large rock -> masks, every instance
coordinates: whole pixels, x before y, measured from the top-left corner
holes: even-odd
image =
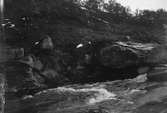
[[[148,74],[147,77],[149,81],[163,82],[167,81],[167,66],[165,65],[158,65],[152,69]]]
[[[157,46],[154,44],[144,44],[132,42],[116,42],[115,44],[102,48],[100,52],[100,60],[103,65],[106,66],[113,68],[124,68],[128,66],[137,65],[142,62],[145,63],[147,63],[146,58],[147,60],[147,55]]]
[[[65,77],[54,70],[50,69],[48,69],[42,72],[41,73],[45,79],[46,82],[45,83],[50,87],[55,87],[66,84],[70,81]]]
[[[42,89],[46,88],[46,85],[44,83],[45,79],[40,76],[38,72],[34,72],[32,68],[29,65],[19,62],[16,61],[12,62],[11,61],[6,63],[4,71],[5,71],[6,78],[7,82],[7,87],[6,92],[10,92],[18,94],[18,96],[21,96],[27,94],[32,94],[36,92],[41,90]]]
[[[165,45],[160,45],[158,46],[152,50],[148,57],[147,62],[159,63],[159,64],[163,63],[161,64],[166,64],[167,62],[167,56],[166,58],[167,54],[167,46]]]
[[[47,36],[42,40],[41,47],[43,49],[53,49],[54,47],[53,41],[52,41],[51,37]]]
[[[39,71],[43,69],[44,66],[43,65],[41,61],[33,55],[28,55],[19,60],[19,62],[27,65],[31,67],[32,68],[39,70]]]

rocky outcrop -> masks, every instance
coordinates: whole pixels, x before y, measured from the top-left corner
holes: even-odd
[[[155,60],[153,56],[157,47],[158,49],[160,46],[153,44],[144,44],[132,42],[112,42],[107,44],[88,42],[88,43],[76,45],[76,48],[73,49],[73,56],[70,54],[59,50],[42,48],[40,47],[33,50],[37,51],[32,53],[22,58],[17,61],[9,63],[6,69],[9,79],[13,76],[16,82],[17,81],[27,79],[32,82],[19,82],[14,85],[21,87],[21,84],[28,84],[37,87],[41,85],[45,85],[47,87],[56,87],[67,84],[72,83],[80,83],[93,82],[111,80],[133,78],[140,74],[144,74],[149,72],[155,64],[162,63]],[[18,77],[21,76],[21,72],[23,77],[22,78]],[[154,55],[162,55],[158,53]],[[31,89],[28,85],[24,87],[27,87]],[[14,75],[18,75],[15,78]],[[41,45],[43,41],[40,43]],[[167,57],[162,56],[165,58]],[[8,81],[11,82],[15,81]],[[83,46],[78,46],[81,45]]]
[[[51,37],[47,36],[45,36],[47,37],[43,39],[41,43],[41,48],[44,49],[53,49],[54,47],[54,45]]]
[[[127,25],[130,23],[115,22],[112,18],[110,19],[109,15],[112,16],[106,12],[97,11],[93,11],[80,6],[80,5],[73,2],[73,0],[51,0],[47,1],[31,0],[19,0],[16,2],[13,0],[6,0],[6,18],[3,25],[5,29],[6,37],[6,42],[10,45],[12,59],[17,58],[14,62],[8,61],[10,62],[6,69],[7,75],[9,77],[9,86],[14,86],[24,88],[20,85],[27,83],[26,89],[33,87],[28,87],[30,84],[35,87],[42,85],[46,85],[48,87],[55,87],[70,83],[79,83],[103,81],[110,80],[131,78],[149,71],[152,64],[158,63],[166,60],[165,58],[166,54],[164,54],[165,49],[160,49],[156,50],[157,46],[155,43],[151,43],[144,44],[138,42],[156,42],[151,39],[151,41],[146,37],[151,37],[148,28],[144,26]],[[17,48],[12,51],[11,47]],[[24,82],[17,82],[21,80],[22,78]],[[15,85],[13,80],[17,81]],[[141,37],[137,37],[140,33]],[[11,80],[10,77],[14,77]]]
[[[149,71],[147,76],[149,81],[151,81],[154,82],[152,81],[156,82],[154,81],[159,82],[163,82],[167,81],[167,66],[164,64],[160,64],[162,65],[158,65],[155,67],[150,71]]]
[[[138,63],[139,61],[138,54],[129,49],[125,47],[122,47],[118,45],[111,45],[111,46],[103,48],[101,51],[101,59],[100,59],[102,64],[105,66],[111,67],[114,68],[123,68],[130,65],[134,65]]]
[[[162,64],[166,64],[167,62],[167,56],[166,58],[167,54],[167,46],[165,45],[159,45],[159,46],[153,49],[149,55],[148,59],[147,60],[148,62],[152,62]]]
[[[124,68],[133,65],[138,65],[142,63],[148,63],[147,59],[150,59],[151,58],[147,56],[154,50],[152,49],[157,48],[157,45],[155,44],[144,44],[132,42],[116,42],[115,44],[102,48],[100,52],[101,58],[100,60],[103,65],[106,66],[113,68]],[[151,62],[149,63],[153,63],[155,62]]]
[[[51,68],[52,64],[51,65],[47,65],[50,63],[50,61],[46,63],[47,62],[42,61],[38,58],[32,55],[29,55],[19,60],[11,61],[11,60],[7,62],[3,65],[4,71],[3,73],[5,73],[7,81],[7,86],[8,84],[7,91],[9,93],[14,93],[18,95],[16,96],[22,96],[28,94],[33,94],[36,92],[46,88],[53,87],[62,86],[60,85],[68,84],[69,81],[68,78],[63,75],[63,73],[60,73],[62,68],[58,68],[60,65],[56,64],[53,66],[57,66],[57,67],[57,69]],[[50,58],[51,62],[53,62],[52,61]]]
[[[41,73],[43,77],[44,79],[45,77],[45,85],[46,83],[48,87],[56,87],[67,84],[69,83],[69,79],[63,75],[59,73],[54,70],[48,69],[49,70],[45,70],[42,72]]]
[[[27,64],[14,61],[15,62],[7,62],[5,65],[5,73],[7,81],[7,87],[6,92],[8,92],[17,93],[19,97],[20,96],[27,94],[32,94],[43,89],[47,87],[48,86],[44,84],[44,79],[36,72],[34,72],[32,68],[28,65]]]

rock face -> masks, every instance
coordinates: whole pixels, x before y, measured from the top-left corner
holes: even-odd
[[[134,52],[127,48],[116,45],[111,45],[111,46],[104,48],[101,50],[101,61],[104,66],[107,66],[115,68],[122,68],[130,65],[134,65],[138,63],[139,57],[138,59],[138,54],[134,53]]]
[[[114,42],[106,44],[98,43],[94,44],[93,42],[86,43],[79,47],[80,48],[73,48],[73,56],[69,53],[58,50],[51,48],[37,48],[35,53],[29,53],[29,55],[23,57],[16,61],[9,61],[6,67],[7,77],[9,77],[9,81],[13,85],[9,85],[10,89],[25,89],[30,92],[20,91],[25,93],[22,95],[32,93],[37,90],[39,90],[48,87],[48,88],[61,86],[62,85],[66,85],[70,83],[81,83],[102,81],[111,80],[124,79],[129,78],[133,78],[140,74],[148,73],[155,64],[162,63],[155,60],[159,57],[152,57],[160,55],[162,59],[165,58],[164,55],[158,54],[166,51],[157,52],[155,55],[156,50],[162,50],[155,44],[144,44],[132,42],[118,42]],[[19,81],[22,79],[23,83]],[[12,81],[13,78],[16,82]],[[74,46],[78,47],[78,45]],[[52,42],[52,41],[48,38]]]
[[[96,49],[99,45],[97,43],[95,47],[92,43],[87,45],[83,45],[83,47],[78,48],[74,48],[75,52],[76,52],[75,56],[70,56],[70,54],[66,54],[61,51],[55,50],[50,48],[44,48],[36,49],[38,54],[34,54],[32,53],[28,55],[23,57],[17,61],[9,61],[6,66],[7,77],[9,77],[9,89],[15,90],[13,89],[20,90],[17,92],[24,92],[24,94],[30,94],[37,90],[39,90],[48,87],[55,87],[71,83],[81,83],[99,81],[112,80],[119,79],[132,78],[138,75],[138,74],[142,74],[147,73],[150,69],[150,64],[154,64],[154,62],[147,62],[147,59],[149,59],[148,54],[150,55],[156,46],[157,45],[151,44],[144,44],[129,42],[115,42]],[[24,91],[27,90],[28,92]],[[22,82],[19,81],[22,80]]]
[[[28,65],[23,63],[17,62],[8,62],[7,64],[6,62],[5,71],[7,82],[7,87],[6,92],[18,93],[18,96],[21,96],[27,94],[33,94],[33,93],[38,91],[47,87],[44,83],[44,80],[38,73],[34,72],[32,68]]]
[[[166,65],[162,64],[163,65],[158,65],[155,67],[149,72],[148,73],[147,78],[148,76],[149,81],[157,81],[158,82],[167,81],[167,69]]]
[[[164,64],[167,63],[167,56],[166,58],[167,54],[167,46],[165,45],[161,45],[157,47],[152,50],[149,56],[148,62],[152,62],[162,64],[160,63]]]
[[[110,46],[104,47],[106,48],[101,49],[100,53],[101,55],[101,61],[104,66],[108,66],[112,68],[124,68],[128,66],[135,65],[137,65],[143,62],[143,63],[147,63],[147,59],[151,59],[148,56],[150,52],[152,52],[153,49],[157,47],[156,46],[155,44],[144,44],[132,42],[116,42],[116,43]],[[152,63],[154,62],[149,62]]]
[[[52,39],[48,36],[46,36],[46,39],[45,37],[41,43],[41,48],[44,49],[53,49],[54,47],[54,45]]]
[[[43,65],[41,61],[33,59],[33,57],[29,56],[28,56],[23,59],[18,61],[10,61],[6,62],[4,68],[5,66],[4,73],[5,73],[8,85],[7,88],[7,92],[12,93],[19,94],[16,96],[21,96],[29,94],[33,94],[36,92],[49,87],[56,87],[64,84],[68,84],[68,78],[64,77],[61,72],[61,74],[60,74],[55,70],[47,68],[43,68]]]

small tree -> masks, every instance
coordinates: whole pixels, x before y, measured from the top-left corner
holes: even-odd
[[[96,10],[100,10],[104,5],[104,0],[88,0],[87,2],[86,0],[85,7],[87,7],[89,9],[96,11]]]

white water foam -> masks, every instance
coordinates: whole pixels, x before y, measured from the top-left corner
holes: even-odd
[[[115,99],[114,100],[116,99],[116,94],[110,92],[103,88],[93,87],[95,88],[86,88],[80,89],[68,88],[64,87],[60,87],[56,89],[60,91],[64,91],[67,92],[65,91],[76,92],[95,92],[94,97],[92,97],[88,100],[87,104],[93,104],[107,100]]]

